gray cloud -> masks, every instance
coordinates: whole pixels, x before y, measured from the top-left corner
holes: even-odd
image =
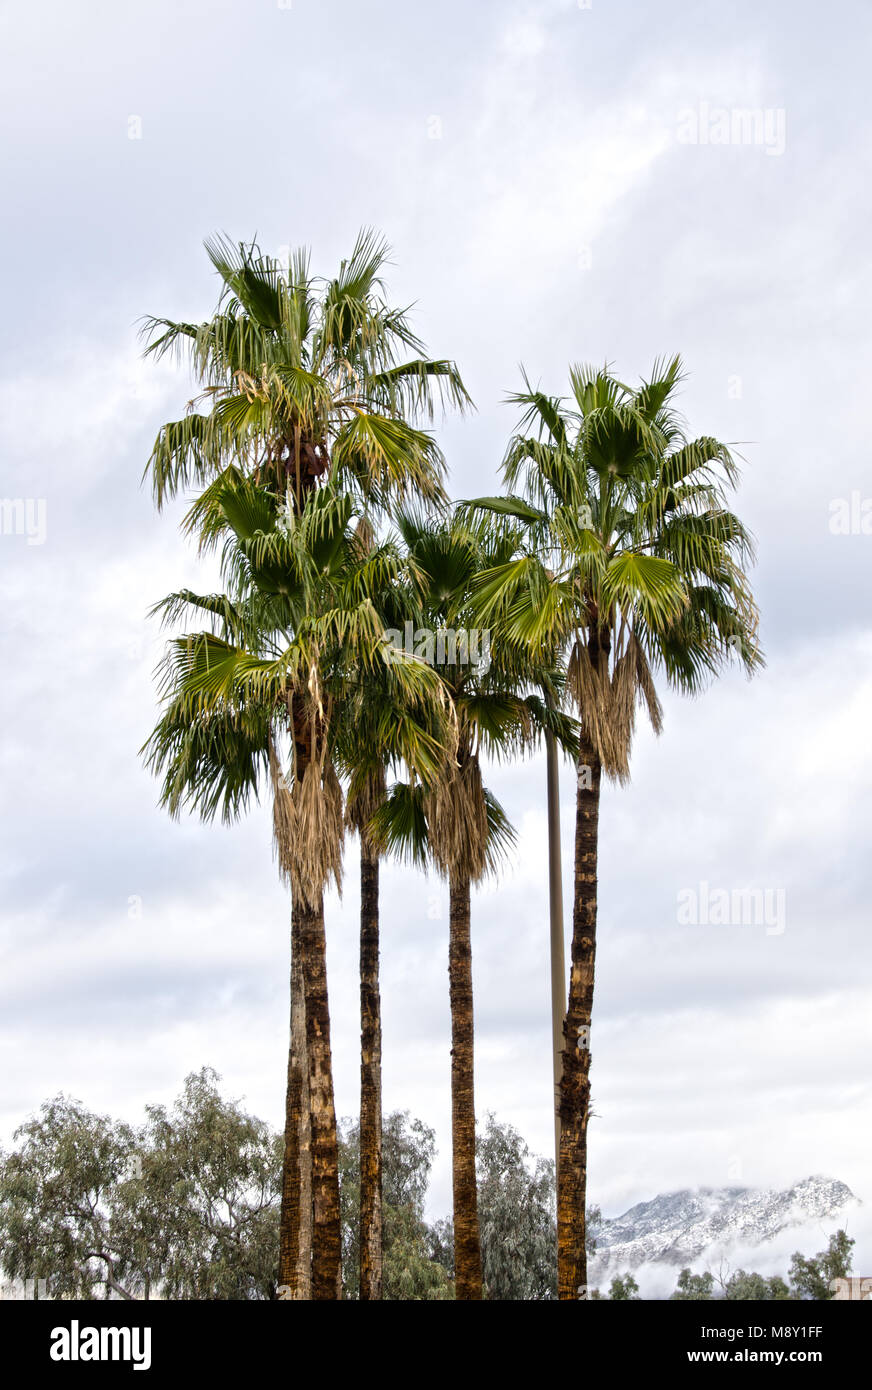
[[[493,488],[513,412],[500,402],[523,364],[552,391],[564,389],[568,361],[609,359],[626,378],[648,369],[656,354],[681,349],[690,371],[683,400],[692,427],[733,440],[746,459],[740,507],[760,541],[757,583],[770,668],[751,685],[731,678],[694,703],[669,699],[663,738],[639,734],[632,787],[604,796],[591,1195],[611,1212],[666,1188],[725,1181],[732,1155],[744,1155],[744,1181],[785,1185],[814,1170],[833,1173],[863,1195],[870,1133],[868,885],[870,634],[866,603],[872,537],[829,532],[830,501],[872,491],[865,413],[870,354],[864,293],[869,190],[858,174],[866,148],[864,6],[850,2],[837,64],[825,64],[818,6],[745,4],[704,12],[682,0],[650,8],[446,3],[437,14],[391,3],[244,7],[240,1],[78,11],[55,1],[4,17],[2,111],[17,133],[7,178],[0,440],[5,496],[46,500],[46,544],[0,535],[4,732],[2,767],[3,1134],[58,1088],[134,1118],[146,1100],[170,1098],[186,1070],[210,1062],[257,1111],[279,1123],[287,1020],[287,899],[275,876],[264,810],[233,830],[167,821],[136,755],[155,714],[151,673],[162,644],[144,612],[167,589],[215,583],[174,531],[180,509],[158,519],[139,481],[158,424],[182,411],[193,389],[184,372],[139,361],[136,323],[141,314],[206,315],[216,290],[200,241],[218,228],[278,248],[307,241],[324,271],[346,252],[360,223],[379,225],[397,247],[392,285],[435,352],[457,356],[481,409],[442,430],[458,497]],[[515,1122],[543,1153],[551,1146],[544,773],[539,761],[491,775],[521,832],[517,860],[502,888],[476,894],[474,913],[479,1105]],[[446,890],[394,867],[384,874],[385,1103],[410,1108],[436,1125],[441,1149],[432,1204],[450,1206]],[[339,1110],[356,1109],[357,1025],[355,849],[349,849],[345,900],[330,904],[330,970]],[[678,925],[676,897],[704,880],[713,886],[786,888],[786,930]],[[679,115],[702,104],[785,110],[786,149],[681,144]],[[564,864],[571,864],[573,778],[564,773]]]

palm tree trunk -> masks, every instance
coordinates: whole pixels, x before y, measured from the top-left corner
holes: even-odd
[[[341,1244],[336,1117],[334,1099],[326,961],[326,941],[322,898],[316,907],[300,902],[300,951],[304,984],[311,1130],[313,1228],[312,1247],[312,1297],[316,1300],[335,1300],[341,1298]]]
[[[308,1301],[311,1297],[312,1225],[312,1163],[309,1112],[308,1064],[306,1042],[305,1005],[299,935],[301,915],[295,907],[292,914],[291,1012],[280,1234],[279,1284],[290,1291],[290,1299]]]
[[[557,745],[553,734],[549,730],[545,736],[546,754],[550,932],[553,1078],[552,1106],[554,1117],[555,1145],[555,1173],[559,1162],[560,1132],[560,1095],[566,997],[566,971],[559,791],[559,774]]]
[[[470,879],[456,874],[450,880],[450,917],[449,972],[452,1037],[451,1068],[455,1274],[456,1299],[461,1300],[482,1300],[482,1281],[475,1159],[474,1042],[470,920]]]
[[[586,1296],[587,1276],[585,1234],[587,1161],[587,1134],[590,1094],[590,1032],[594,986],[597,906],[597,858],[601,765],[593,746],[583,733],[579,755],[575,855],[573,922],[568,1006],[564,1030],[563,1072],[561,1081],[560,1114],[561,1125],[557,1193],[558,1223],[558,1290],[561,1301]]]
[[[379,981],[379,856],[368,842],[367,834],[361,833],[360,975],[361,1047],[360,1154],[360,1298],[363,1302],[382,1298],[382,1131],[381,1024]]]

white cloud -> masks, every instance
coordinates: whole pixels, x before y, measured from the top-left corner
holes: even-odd
[[[8,189],[5,378],[0,393],[5,495],[47,497],[47,544],[29,549],[3,537],[3,946],[7,980],[30,998],[5,1024],[5,1131],[58,1088],[131,1116],[146,1099],[170,1099],[188,1069],[210,1063],[273,1124],[281,1121],[287,1006],[287,903],[271,862],[266,814],[233,831],[167,822],[136,755],[155,711],[150,669],[161,648],[144,609],[170,587],[213,585],[175,533],[179,508],[156,520],[138,482],[158,423],[181,412],[191,392],[184,374],[139,361],[133,321],[140,312],[207,313],[214,288],[199,240],[220,227],[274,246],[312,242],[321,269],[370,221],[390,232],[398,263],[390,278],[436,351],[459,357],[481,414],[444,430],[457,494],[493,485],[514,415],[498,404],[524,362],[549,390],[563,391],[568,361],[609,358],[627,378],[678,346],[694,374],[684,397],[694,427],[747,442],[742,506],[759,535],[768,671],[750,685],[730,679],[695,704],[669,699],[664,738],[638,737],[632,787],[604,796],[591,1195],[610,1211],[666,1188],[721,1181],[731,1155],[743,1154],[748,1181],[782,1185],[820,1169],[864,1192],[868,1097],[863,1070],[869,1001],[868,873],[870,664],[867,548],[826,534],[827,499],[872,484],[863,411],[870,357],[862,301],[870,191],[853,173],[862,163],[862,45],[848,46],[838,73],[786,41],[777,15],[713,13],[702,32],[685,2],[644,21],[618,7],[447,5],[439,19],[389,7],[361,31],[359,9],[346,4],[248,16],[231,0],[185,11],[183,37],[201,53],[200,77],[184,84],[176,8],[159,2],[145,18],[71,22],[67,6],[40,20],[40,85],[24,87],[22,60],[37,43],[27,10],[7,15],[7,94],[23,115]],[[479,1104],[516,1123],[541,1153],[552,1146],[543,767],[495,769],[492,782],[521,829],[517,863],[501,890],[476,894],[473,921]],[[445,889],[394,867],[384,872],[385,1099],[436,1124],[441,1149],[431,1209],[449,1209],[447,918],[427,915]],[[328,928],[338,1109],[352,1113],[359,1085],[354,852],[344,902],[331,905]],[[781,937],[678,927],[675,893],[699,882],[787,886],[789,924]],[[789,90],[786,156],[679,146],[676,113],[694,102],[779,106]],[[564,869],[571,876],[573,774],[564,773]],[[222,101],[229,89],[258,102],[255,128]],[[125,136],[128,112],[142,111],[145,136],[134,148]],[[143,896],[143,929],[128,930],[128,896]],[[287,83],[288,61],[303,51],[304,86]],[[442,113],[443,139],[427,140],[429,113]],[[728,374],[742,377],[742,397],[727,398]]]

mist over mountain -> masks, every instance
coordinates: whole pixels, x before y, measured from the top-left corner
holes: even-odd
[[[649,1201],[637,1204],[620,1216],[602,1221],[596,1230],[597,1254],[591,1265],[591,1282],[601,1281],[619,1273],[649,1265],[684,1267],[705,1259],[713,1265],[741,1249],[744,1260],[749,1250],[766,1244],[785,1231],[813,1227],[816,1235],[822,1222],[833,1229],[862,1205],[847,1185],[839,1180],[813,1175],[782,1191],[738,1187],[686,1189],[658,1195]]]

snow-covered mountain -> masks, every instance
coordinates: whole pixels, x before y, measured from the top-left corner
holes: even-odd
[[[847,1209],[861,1205],[849,1188],[841,1181],[814,1175],[781,1192],[737,1187],[714,1189],[683,1190],[661,1195],[635,1206],[619,1217],[604,1220],[596,1229],[597,1253],[591,1264],[592,1280],[652,1263],[679,1266],[688,1265],[707,1252],[728,1253],[733,1246],[752,1247],[768,1241],[784,1229],[843,1216]]]

